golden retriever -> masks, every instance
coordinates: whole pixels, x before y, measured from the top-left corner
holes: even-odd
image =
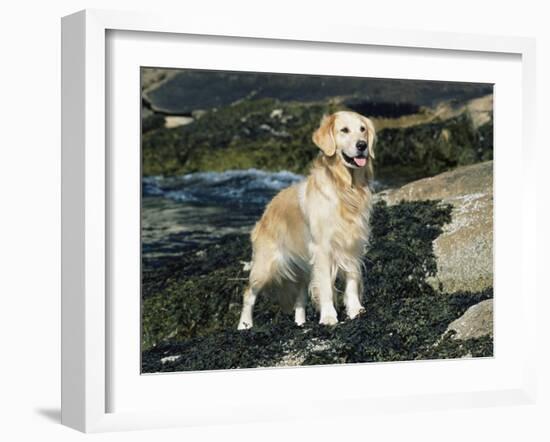
[[[345,278],[344,300],[347,316],[352,319],[364,310],[361,303],[362,283],[362,257],[369,235],[369,219],[372,197],[369,184],[372,179],[374,151],[375,130],[371,120],[354,112],[342,111],[323,117],[319,128],[313,133],[313,141],[321,150],[305,180],[283,190],[272,199],[251,234],[253,252],[249,283],[243,295],[243,304],[238,329],[247,329],[253,326],[252,312],[257,296],[261,293],[267,293],[278,297],[284,311],[290,312],[294,309],[296,325],[304,324],[308,291],[320,315],[320,324],[332,325],[338,322],[334,301],[334,283],[338,273]]]

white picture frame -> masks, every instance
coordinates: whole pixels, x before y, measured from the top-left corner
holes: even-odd
[[[342,45],[365,45],[382,47],[421,48],[444,51],[467,51],[479,54],[487,53],[514,54],[521,57],[522,88],[521,95],[521,148],[519,153],[522,165],[521,216],[521,308],[524,314],[518,320],[526,336],[535,336],[536,296],[533,259],[535,255],[534,220],[534,174],[529,174],[534,162],[535,46],[534,39],[409,31],[395,31],[339,26],[325,27],[305,26],[295,27],[253,22],[235,27],[230,22],[212,23],[205,17],[187,18],[137,13],[87,10],[62,18],[62,374],[62,423],[86,433],[118,430],[281,419],[298,415],[301,411],[290,406],[252,407],[255,411],[247,414],[234,412],[244,404],[245,398],[236,397],[234,410],[205,413],[201,408],[194,413],[173,410],[109,412],[108,393],[112,387],[108,374],[111,356],[107,339],[110,314],[106,290],[108,286],[107,257],[110,232],[107,228],[111,199],[109,195],[106,121],[108,117],[106,71],[107,55],[106,34],[111,31],[136,31],[169,34],[268,39],[291,42],[334,43]],[[338,413],[360,414],[378,410],[388,411],[533,403],[535,395],[535,378],[534,339],[526,339],[525,350],[521,357],[522,376],[499,388],[456,393],[432,392],[428,394],[398,395],[359,398],[331,397],[339,402]],[[333,416],[335,407],[324,407],[321,400],[312,400],[307,416]],[[272,374],[264,371],[264,379]],[[287,371],[286,378],[294,375]]]

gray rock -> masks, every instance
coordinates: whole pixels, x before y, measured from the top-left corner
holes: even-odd
[[[432,177],[421,179],[405,185],[397,189],[391,189],[379,193],[379,196],[385,200],[390,205],[395,204],[402,200],[408,201],[423,200],[442,200],[471,194],[492,192],[493,172],[493,161],[489,161],[471,165],[459,167]]]
[[[465,339],[477,338],[488,335],[493,336],[493,299],[488,299],[470,307],[462,316],[454,321],[448,326],[447,331],[455,331],[454,339],[467,340]]]
[[[155,89],[161,86],[165,82],[173,77],[178,71],[173,69],[153,68],[142,68],[141,73],[141,85],[142,91],[146,93]]]
[[[452,222],[444,226],[444,232],[433,242],[438,268],[437,276],[427,279],[433,287],[448,293],[463,291],[477,292],[493,286],[493,161],[463,167],[432,177],[410,183],[398,189],[381,192],[378,196],[391,205],[403,200],[407,201],[422,200],[441,200],[443,204],[451,204],[453,208],[452,215]]]
[[[405,104],[412,104],[416,106],[431,106],[435,103],[457,97],[468,99],[482,96],[492,93],[492,86],[487,84],[465,84],[445,82],[415,82],[391,79],[359,78],[281,74],[272,74],[243,72],[238,74],[234,72],[147,68],[142,68],[142,81],[144,96],[153,109],[170,114],[187,114],[197,109],[208,110],[230,105],[241,100],[272,98],[282,101],[301,102],[317,102],[335,98],[339,100],[355,98],[356,103],[350,106],[356,110],[370,114],[369,105],[374,102]],[[360,108],[367,106],[367,110]]]

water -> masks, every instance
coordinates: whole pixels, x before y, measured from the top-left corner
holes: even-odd
[[[223,172],[201,172],[173,177],[147,177],[143,179],[143,196],[159,196],[180,202],[188,202],[205,205],[227,205],[231,206],[238,205],[258,204],[265,205],[276,192],[301,180],[303,176],[286,171],[274,172],[268,172],[254,169],[246,170],[231,170]]]
[[[277,172],[267,172],[254,169],[247,170],[234,170],[223,172],[202,172],[173,177],[147,177],[142,180],[142,250],[144,263],[153,263],[160,258],[174,256],[202,245],[213,243],[222,244],[224,236],[237,233],[248,234],[261,215],[266,205],[277,192],[304,178],[300,175],[285,171]]]
[[[302,180],[303,176],[286,171],[268,172],[254,169],[219,172],[201,172],[173,177],[145,177],[142,181],[142,253],[144,269],[161,266],[164,258],[173,257],[208,244],[223,244],[223,240],[226,235],[239,234],[248,234],[263,212],[266,205],[280,190]],[[377,190],[388,187],[376,181],[373,187]]]

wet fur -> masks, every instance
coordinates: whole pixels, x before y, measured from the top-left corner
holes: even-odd
[[[252,311],[257,295],[278,295],[283,310],[287,312],[295,311],[295,320],[300,326],[305,320],[305,305],[309,294],[320,313],[320,323],[333,324],[337,322],[334,306],[334,281],[340,273],[346,280],[344,299],[348,316],[352,318],[358,315],[363,309],[360,298],[362,293],[362,256],[369,237],[369,220],[372,198],[369,184],[372,179],[372,165],[374,137],[374,129],[371,122],[363,116],[349,112],[341,112],[324,118],[312,139],[323,150],[314,162],[306,180],[283,190],[269,203],[251,234],[253,253],[249,284],[243,296],[243,309],[239,325],[240,329],[252,327]],[[367,165],[361,168],[350,168],[345,165],[339,150],[334,133],[337,118],[358,119],[367,127],[370,148]]]

